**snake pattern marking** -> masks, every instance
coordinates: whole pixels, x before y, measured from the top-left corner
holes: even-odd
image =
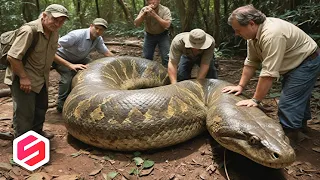
[[[169,85],[167,70],[156,62],[140,58],[124,56],[125,57],[109,57],[100,59],[90,63],[87,69],[79,72],[73,80],[73,88],[64,105],[63,114],[68,132],[76,138],[86,143],[100,148],[124,151],[144,150],[165,147],[183,142],[196,136],[207,129],[215,140],[224,147],[240,154],[260,164],[273,168],[284,168],[295,161],[295,154],[286,137],[279,122],[270,118],[257,108],[237,107],[235,103],[245,98],[220,92],[222,88],[230,84],[222,80],[208,79],[202,81],[188,80]]]

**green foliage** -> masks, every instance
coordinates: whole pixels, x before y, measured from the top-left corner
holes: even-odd
[[[106,32],[109,34],[111,34],[117,36],[128,36],[143,37],[144,35],[144,30],[143,26],[139,27],[134,27],[133,24],[129,24],[126,22],[117,22],[110,24]]]

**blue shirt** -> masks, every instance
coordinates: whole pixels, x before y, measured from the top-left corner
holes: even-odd
[[[96,49],[98,52],[103,54],[107,52],[108,50],[101,36],[97,37],[93,42],[90,38],[90,28],[86,28],[88,29],[80,29],[72,31],[67,34],[59,39],[58,43],[61,47],[58,48],[57,53],[59,56],[72,63],[82,63],[82,62],[88,55],[93,49]]]

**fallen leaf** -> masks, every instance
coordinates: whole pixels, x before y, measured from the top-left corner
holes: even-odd
[[[203,180],[209,179],[210,175],[209,176],[208,172],[204,171],[200,174],[200,178]]]
[[[79,152],[74,153],[73,152],[70,156],[74,158],[77,157],[83,153],[81,151],[77,151]]]
[[[320,153],[320,147],[316,147],[311,149],[314,151]]]
[[[174,174],[170,174],[169,178],[170,180],[174,179],[176,175]]]
[[[143,162],[143,169],[147,169],[153,166],[154,165],[154,161],[148,160],[147,160]]]
[[[110,160],[107,161],[110,162],[111,165],[115,164],[116,161],[110,159]]]
[[[1,161],[0,166],[0,170],[5,171],[10,171],[12,169],[12,165],[8,163],[2,163]]]
[[[118,172],[109,172],[107,175],[108,178],[114,179],[118,174]]]
[[[93,155],[89,155],[88,157],[95,160],[100,160],[101,158],[99,156]]]
[[[27,179],[28,180],[48,180],[52,179],[52,177],[46,173],[44,172],[40,172],[38,173],[34,173],[30,175],[29,176]]]
[[[131,171],[127,172],[131,175],[138,175],[139,174],[139,170],[136,168],[132,168]]]
[[[141,156],[141,152],[135,152],[133,153],[134,157],[138,157]]]
[[[94,176],[98,174],[99,173],[101,173],[99,172],[103,169],[102,168],[98,168],[96,169],[91,172],[90,172],[89,176]]]
[[[151,167],[153,168],[146,169],[142,169],[139,174],[139,176],[146,176],[150,174],[153,170],[155,168]]]
[[[77,180],[81,177],[80,176],[79,174],[75,174],[71,175],[63,175],[56,178],[53,180]]]

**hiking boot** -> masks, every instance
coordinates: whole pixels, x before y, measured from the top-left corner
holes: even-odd
[[[39,134],[43,136],[48,139],[52,139],[54,136],[54,134],[47,132],[43,131],[42,130]]]
[[[289,138],[291,146],[292,144],[296,144],[301,142],[307,139],[310,139],[310,137],[306,135],[302,132],[302,129],[284,129],[284,131],[287,137]]]

